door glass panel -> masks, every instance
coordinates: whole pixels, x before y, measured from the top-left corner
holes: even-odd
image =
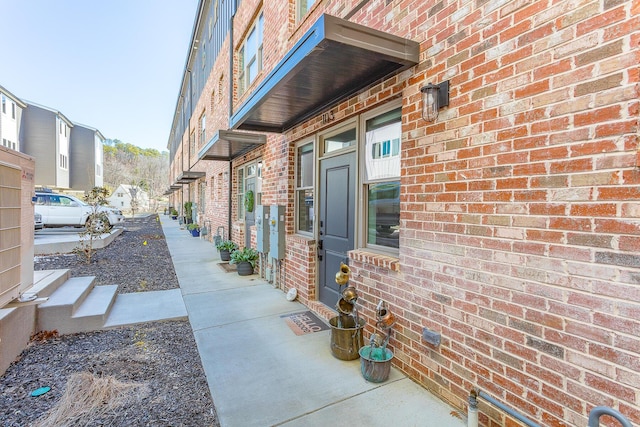
[[[348,147],[356,145],[356,130],[357,129],[353,128],[332,136],[324,139],[324,154],[329,153]]]

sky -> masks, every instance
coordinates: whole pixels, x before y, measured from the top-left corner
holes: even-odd
[[[19,98],[59,111],[71,121],[97,129],[108,139],[116,139],[141,147],[167,151],[167,145],[189,46],[198,0],[0,0],[0,85]]]

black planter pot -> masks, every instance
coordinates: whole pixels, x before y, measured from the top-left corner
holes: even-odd
[[[230,261],[230,251],[228,250],[220,250],[220,257],[221,261]]]
[[[253,274],[253,268],[250,262],[239,262],[237,265],[237,271],[238,275],[243,276],[245,276]]]

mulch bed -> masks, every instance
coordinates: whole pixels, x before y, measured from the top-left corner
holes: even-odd
[[[72,277],[85,276],[96,276],[95,285],[118,285],[118,293],[125,293],[173,289],[180,287],[173,266],[162,228],[156,214],[150,216],[126,220],[124,232],[105,248],[97,250],[92,257],[92,262],[88,265],[85,258],[75,254],[45,255],[35,257],[34,270],[46,270],[62,268],[70,269]]]
[[[58,336],[55,331],[47,331],[34,336],[28,346],[0,379],[0,417],[3,426],[48,425],[36,423],[59,405],[66,390],[67,382],[77,374],[103,379],[114,379],[110,383],[124,383],[136,387],[143,386],[144,393],[134,393],[111,405],[104,404],[96,415],[84,414],[83,422],[78,418],[59,425],[150,426],[219,426],[216,414],[189,321],[167,321],[142,324],[105,331]],[[87,264],[76,255],[63,255],[36,257],[35,269],[69,268],[74,276],[94,275],[98,284],[118,284],[121,293],[179,288],[161,227],[155,216],[127,221],[125,232],[106,248],[98,250],[93,263]],[[50,387],[51,391],[33,398],[30,393],[42,387]]]

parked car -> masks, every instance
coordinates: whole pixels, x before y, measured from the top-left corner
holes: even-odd
[[[45,228],[52,227],[62,227],[67,226],[82,227],[86,225],[88,219],[92,212],[92,206],[77,198],[70,195],[53,193],[53,192],[36,191],[36,200],[35,209],[36,213],[41,215],[43,224]],[[114,208],[103,206],[98,207],[98,213],[105,213],[108,220],[109,225],[112,226],[124,223],[125,218],[120,210]],[[100,229],[101,225],[97,223],[96,228]]]
[[[38,213],[34,213],[34,229],[35,231],[43,229],[43,226],[42,215]]]

